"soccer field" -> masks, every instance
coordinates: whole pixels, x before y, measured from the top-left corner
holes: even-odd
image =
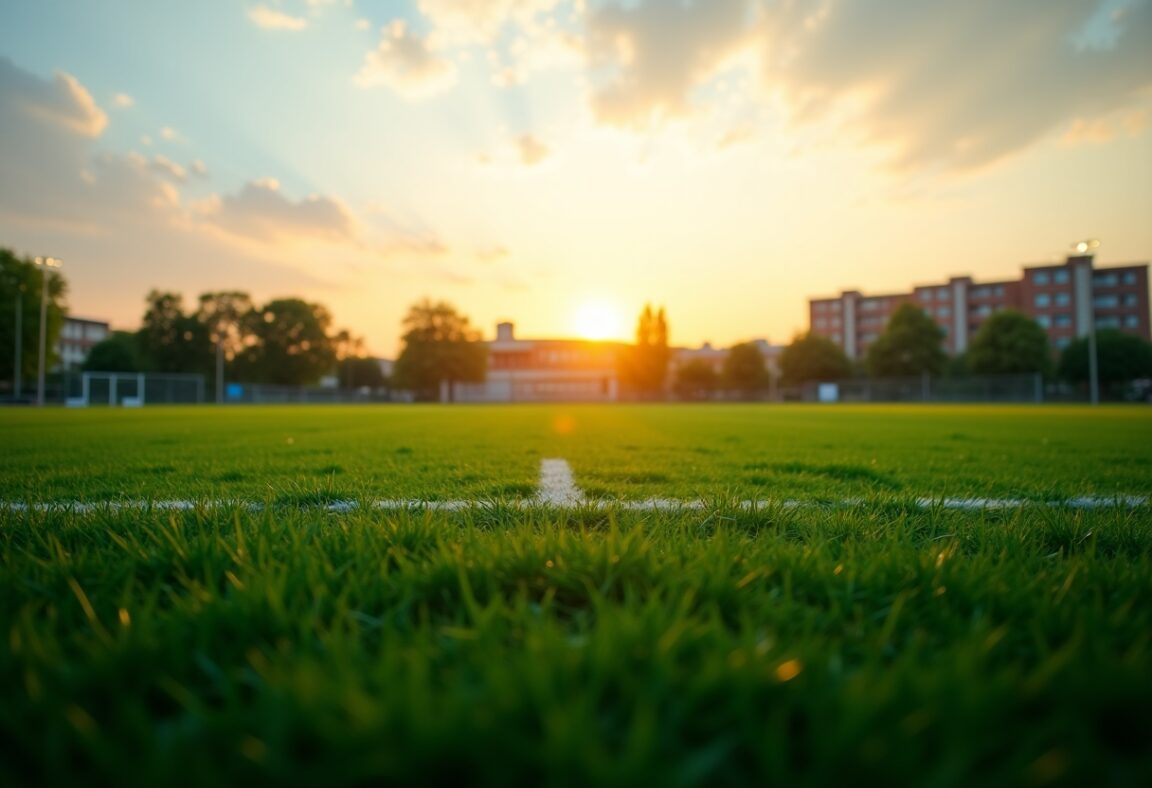
[[[0,411],[0,690],[0,783],[140,784],[441,782],[445,784],[1136,785],[1152,783],[1152,416],[1145,408],[704,406],[366,407]]]

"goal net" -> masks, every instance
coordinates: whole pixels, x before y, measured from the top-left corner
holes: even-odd
[[[95,405],[138,407],[147,404],[196,404],[204,402],[205,378],[199,374],[167,373],[127,373],[94,371],[82,373],[79,380],[72,382],[66,404],[75,407],[85,407]]]

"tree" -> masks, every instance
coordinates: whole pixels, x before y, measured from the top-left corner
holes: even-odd
[[[1101,384],[1114,386],[1142,378],[1152,377],[1152,344],[1138,337],[1113,329],[1101,329],[1096,332],[1098,375]],[[1081,337],[1070,343],[1061,354],[1059,367],[1060,377],[1073,382],[1083,382],[1089,379],[1089,341],[1087,337]]]
[[[377,359],[362,356],[358,356],[345,360],[342,372],[342,381],[345,386],[352,389],[367,388],[374,389],[381,388],[387,385],[388,381],[381,368],[380,363]]]
[[[701,400],[710,398],[716,389],[718,384],[719,378],[712,364],[702,359],[692,359],[677,367],[674,386],[676,393],[681,399],[694,400]]]
[[[1051,355],[1046,332],[1038,323],[1022,313],[1014,310],[1005,310],[995,314],[983,324],[972,340],[967,355],[968,368],[975,374],[1012,374],[1035,373],[1047,374],[1051,366]]]
[[[403,338],[404,346],[396,362],[394,375],[397,386],[415,392],[418,398],[426,400],[437,400],[442,382],[449,384],[450,398],[453,384],[459,382],[481,382],[485,379],[487,362],[487,348],[480,340],[479,333],[470,326],[469,319],[447,302],[435,302],[425,299],[410,307],[403,321],[405,331]]]
[[[138,336],[141,362],[147,371],[171,373],[208,373],[212,367],[213,349],[208,328],[193,315],[184,313],[182,295],[175,293],[152,290],[146,298],[147,307]]]
[[[636,344],[623,353],[619,372],[623,383],[646,397],[658,397],[663,394],[670,357],[668,346],[668,328],[664,307],[654,311],[650,304],[646,304],[638,321]]]
[[[836,380],[851,376],[852,365],[843,350],[831,340],[816,334],[809,333],[795,337],[783,351],[780,358],[780,369],[783,382],[788,385],[796,385],[808,382]]]
[[[869,372],[876,377],[901,377],[925,374],[941,374],[947,363],[947,356],[942,346],[945,333],[927,314],[912,304],[902,304],[891,317],[884,333],[869,347],[867,359]]]
[[[138,372],[142,370],[137,334],[125,331],[113,331],[109,336],[92,347],[82,365],[82,371],[117,372]]]
[[[251,334],[252,340],[247,343],[237,366],[254,382],[284,385],[302,385],[314,383],[332,368],[335,358],[332,342],[327,333],[331,320],[329,313],[322,305],[307,302],[297,298],[286,298],[271,301],[258,310],[252,310],[245,315],[243,330]]]
[[[721,376],[722,385],[727,389],[740,392],[744,398],[752,399],[755,394],[768,386],[769,376],[763,355],[755,343],[749,342],[735,345],[729,351],[724,361]]]
[[[41,295],[44,282],[47,280],[46,363],[50,368],[57,360],[54,349],[62,327],[66,310],[64,299],[67,289],[66,282],[58,270],[49,269],[46,277],[30,258],[17,256],[10,249],[0,248],[0,379],[11,380],[15,371],[17,338],[16,333],[19,321],[20,377],[22,381],[36,377],[39,360],[38,356]]]

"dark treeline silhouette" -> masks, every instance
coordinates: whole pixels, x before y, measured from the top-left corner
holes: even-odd
[[[331,315],[324,306],[297,298],[279,298],[257,306],[245,292],[233,291],[210,292],[200,295],[195,308],[186,308],[181,294],[154,290],[148,294],[140,329],[135,332],[117,332],[93,348],[83,369],[104,371],[180,373],[199,373],[214,381],[218,367],[225,370],[227,380],[280,385],[313,385],[324,375],[335,374],[341,384],[351,388],[363,386],[376,387],[384,383],[378,364],[362,355],[362,342],[345,330],[333,331]]]

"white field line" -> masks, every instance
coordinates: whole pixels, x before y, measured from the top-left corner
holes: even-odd
[[[540,480],[540,488],[536,497],[536,501],[541,504],[565,507],[579,506],[585,503],[583,493],[576,487],[570,467],[566,460],[557,458],[541,459]]]
[[[729,508],[751,511],[768,511],[779,509],[861,508],[870,505],[866,499],[847,498],[831,502],[784,499],[747,500],[732,502],[712,502],[702,499],[649,498],[640,500],[588,499],[575,484],[570,466],[565,459],[549,458],[541,461],[540,488],[535,498],[504,501],[486,500],[431,500],[409,499],[339,500],[313,506],[303,505],[299,509],[316,509],[334,513],[348,513],[361,510],[394,511],[459,511],[502,508],[521,510],[554,509],[583,509],[599,511],[712,511]],[[194,511],[203,509],[240,508],[255,512],[288,508],[280,505],[235,499],[208,499],[138,500],[127,499],[106,501],[66,501],[35,503],[0,500],[0,512],[58,512],[87,513],[127,511]],[[897,505],[904,503],[920,508],[970,511],[1015,509],[1029,507],[1081,509],[1138,508],[1149,505],[1148,496],[1117,495],[1113,496],[1081,496],[1061,500],[1035,501],[1013,498],[1000,499],[992,498],[921,497],[906,501],[894,501]]]

